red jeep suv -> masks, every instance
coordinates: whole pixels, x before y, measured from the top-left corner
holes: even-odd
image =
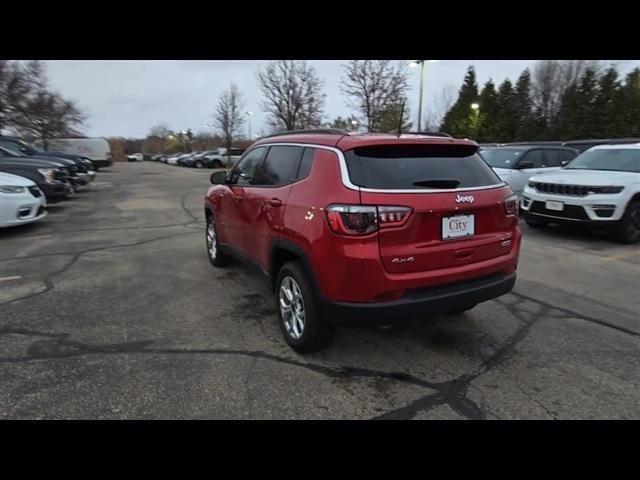
[[[306,130],[267,137],[251,146],[229,172],[214,172],[205,200],[207,254],[213,266],[223,267],[232,255],[261,271],[275,293],[281,329],[288,344],[299,353],[321,349],[327,345],[335,324],[344,321],[391,323],[401,319],[466,310],[510,291],[514,287],[521,237],[518,225],[518,199],[477,153],[478,146],[474,141],[454,139],[445,134],[351,134],[337,130]]]

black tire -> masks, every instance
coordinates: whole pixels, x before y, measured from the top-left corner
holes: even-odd
[[[277,277],[275,287],[275,296],[279,322],[284,338],[291,348],[300,353],[308,353],[324,349],[328,346],[333,336],[334,326],[323,317],[318,306],[318,302],[303,267],[302,263],[298,261],[292,261],[285,264],[280,270]],[[304,322],[300,338],[295,338],[288,328],[282,312],[280,296],[283,281],[289,278],[295,280],[302,297],[302,307],[304,314]]]
[[[530,216],[525,214],[524,218],[525,222],[529,227],[537,229],[546,227],[549,223],[548,221]]]
[[[614,233],[618,241],[627,244],[633,244],[640,241],[640,201],[632,201],[627,208],[621,220],[616,225]]]
[[[221,162],[218,160],[214,160],[211,165],[212,168],[222,168],[223,166],[222,162]]]
[[[207,255],[211,264],[215,267],[219,268],[228,265],[230,258],[221,249],[219,244],[216,223],[213,214],[207,215],[207,226],[205,232],[205,236]],[[215,254],[212,254],[210,232],[210,227],[214,233],[213,240],[216,246],[215,250]]]
[[[204,165],[202,161],[196,161],[194,166],[196,167],[194,168],[198,168],[200,169],[204,167]]]

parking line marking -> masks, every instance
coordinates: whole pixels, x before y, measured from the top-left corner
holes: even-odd
[[[622,259],[634,256],[640,256],[640,251],[633,251],[631,252],[626,252],[621,254],[605,257],[601,260],[605,261],[608,261]]]
[[[23,277],[19,276],[10,276],[8,277],[0,277],[0,281],[6,281],[20,279]]]

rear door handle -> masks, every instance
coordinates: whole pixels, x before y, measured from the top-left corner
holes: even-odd
[[[275,207],[279,207],[282,206],[283,202],[279,199],[277,198],[273,198],[269,200],[268,199],[268,203],[272,206]]]

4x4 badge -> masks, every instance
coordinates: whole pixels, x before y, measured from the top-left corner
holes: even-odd
[[[404,258],[397,257],[392,259],[392,263],[399,263],[414,262],[415,260],[416,259],[412,256],[408,257],[402,257]]]
[[[456,203],[472,203],[474,202],[474,198],[472,195],[460,196],[462,195],[457,195],[455,199]]]

